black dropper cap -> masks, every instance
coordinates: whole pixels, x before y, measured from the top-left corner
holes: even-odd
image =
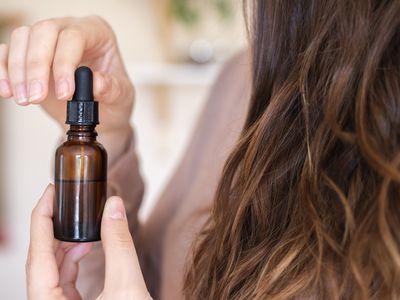
[[[67,117],[66,124],[75,125],[96,125],[99,123],[98,118],[98,102],[94,101],[93,90],[93,74],[89,67],[84,66],[80,66],[75,72],[75,91],[73,97],[67,104]]]

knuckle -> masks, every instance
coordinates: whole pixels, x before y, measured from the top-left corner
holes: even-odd
[[[133,248],[133,241],[130,235],[128,235],[125,233],[118,233],[120,234],[116,234],[114,238],[114,242],[120,249],[129,250]]]
[[[57,34],[58,32],[58,26],[56,22],[53,20],[50,19],[46,20],[40,21],[33,25],[32,30],[33,33],[44,34]]]
[[[127,100],[128,99],[133,100],[135,97],[136,91],[134,86],[128,79],[128,81],[125,88],[123,93]]]
[[[10,75],[14,74],[11,71],[14,70],[19,70],[24,68],[24,62],[20,60],[16,59],[10,59],[8,64],[8,68],[10,69]]]
[[[115,34],[111,26],[106,19],[98,15],[91,15],[87,17],[87,21],[88,20],[100,26],[98,27],[101,28],[102,28],[103,32],[105,32],[110,38],[110,42],[115,43],[116,38],[115,35]]]
[[[37,70],[42,69],[44,65],[43,63],[43,59],[42,59],[39,57],[34,57],[28,56],[26,64],[28,69],[31,71],[33,71]]]
[[[98,15],[94,14],[89,16],[88,15],[87,20],[92,21],[106,27],[111,28],[108,22],[102,17]]]
[[[60,32],[59,39],[61,39],[64,41],[83,42],[84,39],[82,31],[76,26],[75,26],[64,29]]]
[[[129,250],[133,248],[133,244],[131,240],[125,239],[121,239],[116,243],[118,243],[118,247],[121,249],[125,250]]]
[[[113,91],[114,91],[113,95],[114,93],[113,97],[112,97],[114,101],[120,98],[121,98],[124,93],[125,92],[123,88],[121,88],[121,85],[119,81],[114,79],[115,80],[111,80],[111,85]]]
[[[53,62],[52,70],[54,75],[56,78],[59,77],[67,75],[72,69],[71,70],[72,67],[70,61],[66,58],[62,57],[58,57],[56,56]]]
[[[18,27],[12,31],[11,36],[12,39],[17,38],[23,37],[24,36],[28,34],[30,30],[30,27],[25,25],[23,26]]]

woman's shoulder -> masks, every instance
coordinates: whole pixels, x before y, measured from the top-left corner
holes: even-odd
[[[224,63],[211,89],[206,107],[212,110],[214,109],[221,108],[221,106],[230,107],[234,104],[234,109],[240,110],[242,115],[245,109],[247,109],[250,96],[251,84],[251,66],[250,51],[247,49],[243,49],[235,54]]]
[[[236,53],[224,63],[214,85],[214,88],[218,87],[222,84],[227,84],[232,87],[236,84],[244,85],[243,83],[250,85],[251,73],[251,64],[250,53],[249,49],[242,49]]]

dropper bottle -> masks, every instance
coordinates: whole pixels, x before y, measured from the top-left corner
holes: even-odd
[[[98,102],[94,101],[93,92],[93,74],[89,68],[82,66],[75,71],[75,92],[72,99],[67,104],[67,117],[66,124],[70,125],[67,135],[67,140],[56,150],[55,161],[55,198],[53,220],[55,238],[62,241],[75,242],[87,242],[100,240],[100,231],[101,219],[106,199],[107,189],[107,153],[103,146],[95,140],[97,135],[95,128],[98,123]]]

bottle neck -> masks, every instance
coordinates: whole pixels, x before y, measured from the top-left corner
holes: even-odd
[[[71,141],[96,141],[97,133],[95,130],[95,125],[71,125],[69,130],[67,132],[68,140]]]

